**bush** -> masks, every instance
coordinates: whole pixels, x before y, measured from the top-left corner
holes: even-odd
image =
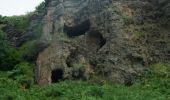
[[[0,49],[0,70],[9,70],[13,69],[14,65],[16,65],[20,60],[20,55],[17,51],[17,50],[10,46],[9,42],[7,40],[6,34],[0,30],[0,46],[1,44]]]
[[[7,26],[14,30],[16,30],[23,33],[27,30],[29,24],[29,20],[28,16],[23,16],[25,15],[21,16],[17,16],[7,17],[3,17],[3,23],[9,25]]]
[[[43,13],[45,10],[45,2],[43,2],[39,4],[36,8],[36,12],[41,13]]]
[[[14,70],[11,71],[9,77],[10,78],[17,81],[22,87],[23,88],[28,89],[26,88],[30,88],[30,87],[33,83],[33,65],[27,62],[22,62],[20,63],[15,66]]]
[[[166,77],[170,75],[170,73],[168,69],[168,66],[165,64],[161,63],[157,63],[150,66],[150,68],[151,74],[158,77]]]
[[[96,87],[91,87],[89,91],[88,90],[87,95],[95,97],[99,97],[102,98],[104,94],[104,90],[103,92],[102,88]]]
[[[35,40],[31,41],[29,41],[25,43],[20,47],[19,51],[23,58],[24,59],[30,61],[34,61],[36,58],[38,52],[38,48],[39,49],[37,45],[37,41]]]

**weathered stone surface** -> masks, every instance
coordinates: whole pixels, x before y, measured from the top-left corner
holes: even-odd
[[[40,38],[40,42],[45,45],[48,45],[39,55],[37,59],[36,78],[37,83],[41,85],[47,84],[58,81],[60,79],[94,79],[99,78],[99,81],[103,79],[115,83],[120,83],[130,85],[136,77],[140,75],[146,67],[152,58],[149,50],[143,41],[141,42],[135,37],[134,32],[134,27],[144,25],[146,19],[152,17],[152,13],[149,17],[150,12],[155,10],[155,6],[150,2],[146,0],[46,0],[46,14],[43,19],[43,32]],[[162,4],[165,2],[164,1],[158,2]],[[55,76],[59,78],[51,78]]]

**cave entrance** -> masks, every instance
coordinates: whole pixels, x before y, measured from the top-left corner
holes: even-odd
[[[91,50],[95,50],[95,51],[101,48],[105,45],[106,41],[106,39],[104,39],[104,38],[100,32],[98,31],[92,31],[88,34],[87,39],[87,43]]]
[[[89,20],[87,20],[83,22],[82,23],[71,27],[71,26],[64,25],[64,31],[69,37],[73,37],[83,35],[87,32],[88,32],[90,28],[90,24],[91,25]]]
[[[53,70],[52,73],[51,77],[52,83],[54,83],[58,82],[63,79],[63,70],[61,69],[55,69],[57,70]]]

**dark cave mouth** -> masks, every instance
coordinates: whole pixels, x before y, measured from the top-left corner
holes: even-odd
[[[51,77],[52,83],[56,83],[63,79],[63,70],[61,69],[56,69],[52,71],[52,73]]]
[[[83,22],[82,23],[72,27],[65,25],[64,26],[64,33],[68,34],[66,35],[70,37],[74,37],[78,36],[83,35],[87,32],[89,31],[91,24],[90,25],[90,20],[87,20]]]
[[[96,31],[92,31],[88,34],[87,39],[88,46],[89,45],[94,45],[92,46],[97,48],[95,49],[100,49],[101,48],[106,44],[106,40],[100,32],[95,30]]]

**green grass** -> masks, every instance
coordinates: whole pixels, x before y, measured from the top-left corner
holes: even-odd
[[[69,81],[69,80],[41,87],[36,85],[32,84],[33,74],[31,70],[33,69],[33,65],[29,63],[25,62],[21,62],[21,63],[16,65],[12,71],[0,71],[0,100],[170,100],[170,81],[169,66],[166,64],[158,63],[151,65],[143,76],[137,80],[135,81],[133,85],[128,87],[123,85],[115,84],[110,84],[106,82],[102,84],[98,84],[91,81],[83,81],[79,80],[75,81]]]
[[[166,78],[167,79],[161,78],[163,79],[159,78],[159,79],[155,77],[151,78],[145,78],[141,80],[135,81],[137,82],[133,85],[129,87],[121,85],[111,84],[113,85],[109,84],[106,83],[102,85],[97,84],[88,82],[86,81],[64,81],[46,86],[42,87],[34,85],[30,86],[32,87],[28,89],[21,88],[23,87],[15,80],[13,80],[6,77],[9,75],[4,75],[4,72],[0,72],[2,78],[0,78],[0,99],[3,100],[54,100],[103,100],[169,100],[170,98],[170,87],[169,82],[170,84],[170,79]]]
[[[77,81],[67,81],[61,82],[57,84],[53,84],[45,87],[41,87],[35,86],[28,90],[24,90],[20,88],[19,87],[16,82],[12,82],[12,80],[8,80],[4,81],[3,79],[3,83],[8,83],[8,86],[9,88],[0,89],[1,92],[0,97],[1,99],[8,98],[12,98],[15,100],[51,100],[55,99],[62,100],[145,100],[166,100],[170,99],[169,96],[169,94],[164,94],[159,91],[153,89],[148,87],[149,88],[144,88],[141,86],[135,85],[131,87],[127,87],[118,85],[106,85],[108,84],[102,85],[92,84],[87,82]]]

